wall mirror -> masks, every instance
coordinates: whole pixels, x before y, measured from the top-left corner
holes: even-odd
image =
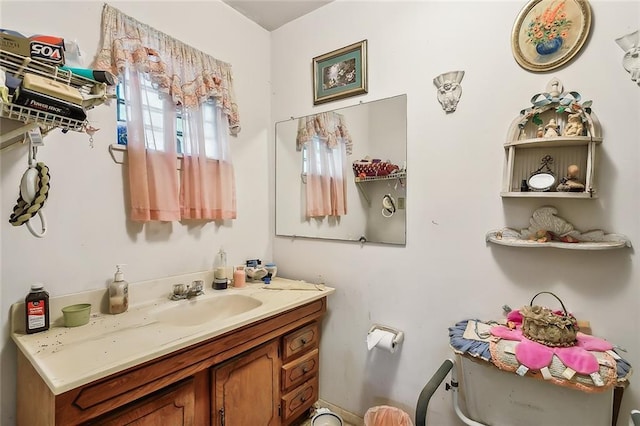
[[[276,236],[313,238],[404,245],[406,241],[406,187],[407,183],[406,162],[406,94],[280,122],[275,125],[276,171],[276,207]],[[353,162],[357,162],[359,177],[354,173]]]

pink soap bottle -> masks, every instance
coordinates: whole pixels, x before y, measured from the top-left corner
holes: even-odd
[[[235,288],[242,288],[246,286],[246,274],[244,268],[244,266],[238,266],[234,271],[233,275],[234,285]]]

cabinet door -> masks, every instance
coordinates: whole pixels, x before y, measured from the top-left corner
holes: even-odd
[[[274,341],[243,354],[220,366],[212,369],[212,426],[237,426],[254,425],[267,426],[280,424],[279,413],[279,372],[281,364],[278,354],[278,340]]]
[[[175,426],[195,426],[194,413],[195,389],[193,379],[189,379],[149,396],[141,400],[98,419],[84,424],[89,425],[98,425],[121,426],[127,425],[144,426],[170,425]]]

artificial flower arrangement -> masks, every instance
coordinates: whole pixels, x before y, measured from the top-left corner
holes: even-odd
[[[568,19],[565,9],[565,4],[566,0],[562,0],[560,3],[553,2],[545,9],[542,14],[536,16],[530,21],[526,31],[527,41],[536,46],[542,43],[547,43],[559,38],[562,40],[567,38],[569,29],[571,28],[572,21]]]

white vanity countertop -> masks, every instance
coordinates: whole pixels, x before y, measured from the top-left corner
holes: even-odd
[[[51,327],[48,331],[29,335],[24,333],[24,303],[15,303],[11,308],[12,328],[12,337],[18,347],[39,373],[52,392],[56,395],[158,357],[206,340],[243,326],[325,297],[335,291],[332,287],[320,286],[321,290],[274,290],[279,285],[295,285],[298,281],[276,278],[272,281],[273,287],[269,289],[262,283],[248,283],[245,288],[220,290],[211,289],[212,275],[209,271],[177,277],[171,277],[129,285],[130,306],[127,312],[115,315],[101,313],[100,306],[106,306],[106,289],[52,298],[50,302]],[[173,325],[157,321],[155,314],[175,304],[185,304],[233,294],[250,296],[262,302],[260,306],[240,314],[195,325]],[[67,304],[92,302],[92,314],[88,324],[80,327],[68,328],[63,326],[61,308]],[[181,282],[188,283],[194,279],[205,279],[205,294],[190,300],[172,301],[168,298],[172,284]],[[143,300],[145,294],[151,298]]]

